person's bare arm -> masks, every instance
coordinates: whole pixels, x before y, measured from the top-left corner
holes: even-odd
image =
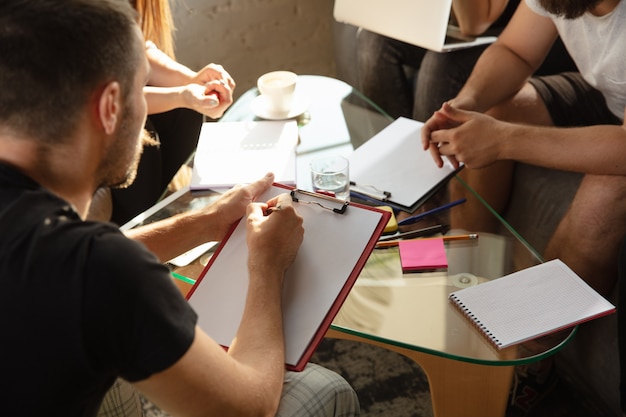
[[[468,80],[455,98],[448,103],[458,109],[483,112],[515,94],[524,86],[528,79],[544,59],[558,35],[557,31],[550,19],[536,14],[522,1],[513,17],[496,42],[488,47],[478,60]],[[433,133],[445,129],[451,129],[457,126],[439,112],[437,112],[426,121],[421,131],[422,145],[425,150],[429,148],[437,165],[442,166],[443,162],[441,155],[432,140]]]
[[[157,48],[155,44],[151,42],[146,42],[146,53],[151,70],[148,84],[163,87],[170,87],[183,85],[191,83],[197,73],[184,65],[179,63]]]
[[[271,186],[274,177],[271,173],[267,176],[249,185],[233,188],[220,197],[217,201],[200,210],[184,213],[150,224],[126,231],[125,236],[144,243],[163,263],[207,241],[220,241],[226,234],[234,222],[240,219],[245,213],[246,207]]]
[[[442,155],[458,155],[448,158],[456,165],[460,160],[470,166],[484,166],[498,159],[496,147],[490,147],[491,140],[476,130],[474,132],[483,141],[478,148],[484,151],[482,156],[467,148],[463,150],[457,148],[453,149],[449,145],[437,145],[446,142],[442,139],[457,134],[460,122],[446,112],[445,107],[478,112],[484,112],[506,99],[516,94],[526,83],[528,79],[539,66],[552,46],[558,34],[551,20],[536,13],[529,9],[525,2],[521,2],[515,14],[496,42],[487,48],[478,60],[470,76],[458,95],[447,103],[425,122],[421,132],[423,149],[429,149],[439,167],[443,165]],[[476,129],[476,122],[463,127]],[[476,159],[469,155],[470,151],[476,155]],[[476,116],[476,121],[487,120]],[[490,139],[496,136],[492,133]]]
[[[187,108],[206,115],[214,119],[220,118],[223,114],[233,102],[232,91],[229,86],[223,84],[217,81],[212,81],[204,85],[194,83],[173,87],[160,87],[148,86],[144,87],[144,94],[148,107],[148,114],[155,114],[164,112],[179,108]]]
[[[148,114],[156,114],[178,108],[188,108],[204,114],[214,119],[221,117],[224,112],[233,102],[232,94],[236,85],[229,73],[219,64],[208,64],[197,72],[176,61],[160,50],[151,42],[146,42],[146,53],[151,69],[148,84],[144,91],[148,105]]]
[[[512,160],[555,169],[598,175],[626,175],[626,165],[623,161],[626,154],[626,126],[601,125],[571,128],[547,127],[503,122],[485,114],[457,109],[447,104],[438,112],[438,116],[449,119],[449,123],[459,126],[453,129],[444,129],[433,132],[431,145],[437,150],[438,155],[446,156],[453,161],[463,161],[468,168],[482,168],[498,160]]]
[[[556,28],[550,19],[539,15],[534,12],[522,1],[513,17],[496,42],[486,49],[477,62],[469,78],[455,99],[451,101],[456,107],[478,111],[485,111],[519,91],[529,78],[541,64],[550,50],[558,35]]]
[[[269,202],[270,207],[280,205],[282,209],[265,217],[263,213],[266,204],[251,204],[248,209],[247,226],[247,242],[249,251],[248,266],[250,277],[249,287],[243,317],[234,342],[227,354],[200,329],[196,328],[196,336],[190,349],[179,361],[168,369],[136,384],[137,388],[163,408],[176,416],[206,415],[237,416],[248,415],[273,416],[278,408],[284,377],[284,343],[281,304],[283,279],[286,269],[293,262],[303,237],[302,218],[296,213],[288,194],[284,194]]]
[[[464,35],[478,36],[482,34],[498,19],[505,9],[509,0],[452,0],[452,10],[459,28]]]

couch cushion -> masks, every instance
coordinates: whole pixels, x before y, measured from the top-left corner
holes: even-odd
[[[505,213],[504,217],[511,225],[533,247],[541,254],[544,250],[550,237],[565,214],[577,190],[583,175],[579,173],[559,171],[522,163],[517,163],[515,168],[513,182],[513,193]]]

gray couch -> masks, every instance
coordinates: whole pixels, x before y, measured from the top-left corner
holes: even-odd
[[[619,405],[619,361],[617,345],[617,315],[614,314],[579,326],[578,331],[574,338],[556,357],[557,368],[561,376],[569,380],[582,396],[587,397],[589,403],[599,409],[599,415],[612,416],[621,416]],[[532,246],[542,253],[553,231],[564,214],[575,193],[582,176],[574,173],[557,171],[524,164],[517,164],[515,172],[513,195],[504,216],[509,222],[528,242]],[[610,295],[610,302],[617,303],[617,290]]]
[[[618,391],[619,381],[619,361],[617,349],[617,315],[611,315],[580,326],[575,337],[556,357],[557,368],[560,376],[568,380],[577,391],[588,400],[589,404],[599,410],[599,415],[612,416],[621,416]],[[517,231],[535,248],[541,253],[545,248],[552,233],[563,216],[576,191],[582,176],[579,174],[555,171],[530,165],[518,164],[515,171],[513,196],[504,216]],[[353,86],[357,86],[355,37],[357,28],[335,22],[333,28],[337,77]],[[610,301],[616,303],[615,291]]]

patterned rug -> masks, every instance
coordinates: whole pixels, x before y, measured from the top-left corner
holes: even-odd
[[[333,339],[324,339],[316,351],[311,361],[324,366],[340,374],[353,386],[359,397],[362,417],[379,416],[410,417],[433,417],[428,382],[426,376],[419,366],[405,356],[363,343]]]
[[[384,416],[405,417],[433,417],[427,378],[419,367],[409,359],[394,352],[390,352],[380,348],[356,342],[332,339],[324,339],[310,361],[326,367],[342,375],[354,388],[360,400],[362,417]],[[142,406],[146,417],[170,417],[164,412],[142,397]]]
[[[420,367],[409,359],[399,354],[366,344],[351,341],[332,339],[324,339],[310,361],[326,367],[340,374],[353,386],[360,400],[362,417],[378,417],[382,416],[405,417],[433,417],[429,388],[426,376]],[[598,410],[589,402],[585,395],[578,392],[566,381],[560,380],[556,386],[527,417],[607,417],[606,413]],[[141,398],[145,417],[171,417],[143,398]]]

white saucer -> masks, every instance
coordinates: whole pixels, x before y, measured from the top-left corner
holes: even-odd
[[[268,120],[282,120],[294,118],[300,115],[306,111],[310,104],[310,100],[306,97],[295,94],[292,109],[286,113],[279,113],[271,112],[267,107],[267,101],[265,96],[261,95],[257,96],[251,103],[252,111],[257,117]]]

